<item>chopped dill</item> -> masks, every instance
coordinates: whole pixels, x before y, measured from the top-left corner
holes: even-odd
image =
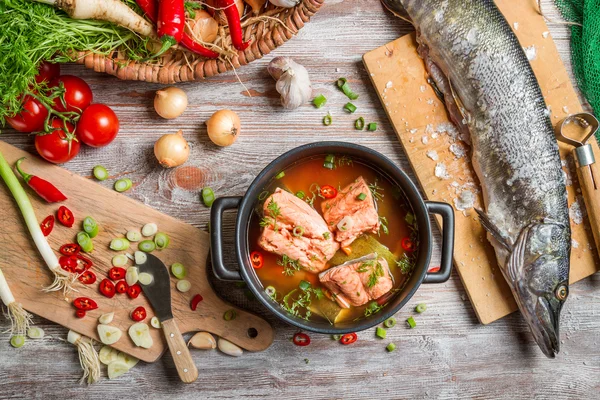
[[[277,218],[281,215],[281,211],[278,205],[274,200],[272,197],[269,203],[268,202],[267,208],[269,215],[269,216],[273,218],[273,229],[278,232],[277,223]],[[266,217],[265,217],[260,221],[260,226],[263,227],[269,225],[271,222],[270,218]]]
[[[300,270],[301,268],[299,263],[298,260],[294,260],[284,254],[282,257],[282,259],[277,261],[277,264],[283,267],[284,269],[283,274],[287,276],[292,276],[296,273],[295,272]]]
[[[327,240],[328,240],[332,237],[331,236],[330,232],[325,232],[324,234],[323,232],[323,237]]]
[[[368,289],[373,287],[378,283],[379,279],[379,278],[384,276],[384,272],[383,267],[381,263],[377,262],[375,267],[373,268],[368,280],[367,285]]]
[[[415,258],[411,256],[410,258],[407,254],[408,253],[404,253],[401,259],[397,261],[396,260],[396,264],[400,269],[401,273],[405,275],[410,273],[414,267],[415,265]]]
[[[385,305],[381,305],[381,306],[376,302],[378,301],[371,301],[367,306],[364,311],[364,317],[368,317],[381,311]]]
[[[385,217],[379,217],[380,227],[380,231],[382,230],[385,235],[389,234],[388,223],[387,218]]]
[[[306,281],[301,281],[299,289],[294,289],[284,296],[281,305],[287,312],[297,317],[308,321],[312,314],[308,307],[311,305],[313,295],[319,300],[324,297],[323,291],[319,288],[314,288]],[[300,290],[300,294],[290,303],[290,301],[294,294]],[[304,315],[302,315],[302,309],[304,309]]]
[[[376,201],[383,201],[384,196],[381,192],[385,189],[379,186],[378,185],[378,180],[376,179],[373,183],[368,185],[369,188],[373,197]]]
[[[338,167],[347,166],[352,166],[353,164],[353,160],[348,156],[340,156],[337,161]]]

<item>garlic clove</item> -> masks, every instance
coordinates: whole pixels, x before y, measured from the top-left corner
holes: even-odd
[[[243,354],[243,350],[239,347],[232,343],[222,338],[219,338],[218,343],[218,347],[220,351],[226,354],[231,356],[238,357],[242,355]]]
[[[188,343],[188,345],[196,349],[216,349],[217,345],[215,338],[210,333],[206,332],[198,332],[192,337]]]

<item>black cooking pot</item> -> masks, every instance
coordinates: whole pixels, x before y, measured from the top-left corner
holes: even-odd
[[[282,320],[305,330],[327,334],[340,334],[364,330],[379,324],[400,310],[410,299],[422,283],[442,283],[448,280],[451,273],[454,242],[454,212],[452,207],[445,203],[424,201],[417,188],[405,173],[386,157],[375,151],[359,145],[341,142],[318,142],[295,148],[282,155],[269,164],[254,180],[243,197],[224,197],[216,199],[212,206],[210,222],[211,226],[211,252],[213,271],[218,279],[229,281],[245,281],[252,293],[272,312]],[[401,291],[381,311],[363,319],[332,325],[324,321],[308,321],[291,315],[267,295],[249,260],[250,246],[248,240],[249,223],[259,195],[277,174],[294,164],[305,159],[328,154],[346,155],[365,163],[384,175],[401,188],[412,209],[418,225],[419,246],[416,266],[411,276]],[[224,265],[222,239],[222,218],[224,211],[230,209],[239,209],[235,227],[235,249],[240,270],[231,270]],[[441,215],[443,221],[441,265],[438,272],[427,273],[431,257],[433,242],[429,213]]]

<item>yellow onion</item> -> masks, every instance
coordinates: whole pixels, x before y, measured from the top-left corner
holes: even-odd
[[[226,110],[220,110],[214,113],[206,123],[209,137],[213,143],[219,146],[229,146],[235,142],[240,133],[241,125],[239,116],[233,111],[225,109]]]
[[[267,0],[243,0],[252,8],[252,12],[255,14],[259,14],[261,11],[265,6]]]
[[[217,37],[218,31],[218,24],[216,20],[212,18],[210,14],[203,10],[195,11],[195,18],[190,20],[189,20],[189,29],[187,25],[184,30],[193,38],[197,41],[200,41],[209,43],[213,43]]]
[[[163,135],[154,145],[154,154],[161,166],[168,168],[176,167],[185,163],[189,157],[190,149],[188,144],[183,135],[182,129],[176,133]]]
[[[162,117],[166,119],[173,119],[179,117],[185,110],[188,104],[187,94],[181,89],[174,87],[169,87],[157,91],[154,100],[154,107],[157,113]]]

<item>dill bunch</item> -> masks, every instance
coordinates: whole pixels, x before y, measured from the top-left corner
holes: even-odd
[[[149,53],[146,44],[149,39],[140,37],[127,29],[108,22],[93,20],[78,20],[68,17],[65,13],[50,6],[29,0],[0,0],[0,64],[0,120],[3,125],[5,116],[12,116],[20,111],[21,107],[19,95],[32,86],[40,63],[51,59],[56,62],[71,62],[76,60],[79,52],[109,54],[118,49],[124,53],[131,59],[139,59],[147,57]],[[125,0],[125,4],[130,4],[131,0]]]

